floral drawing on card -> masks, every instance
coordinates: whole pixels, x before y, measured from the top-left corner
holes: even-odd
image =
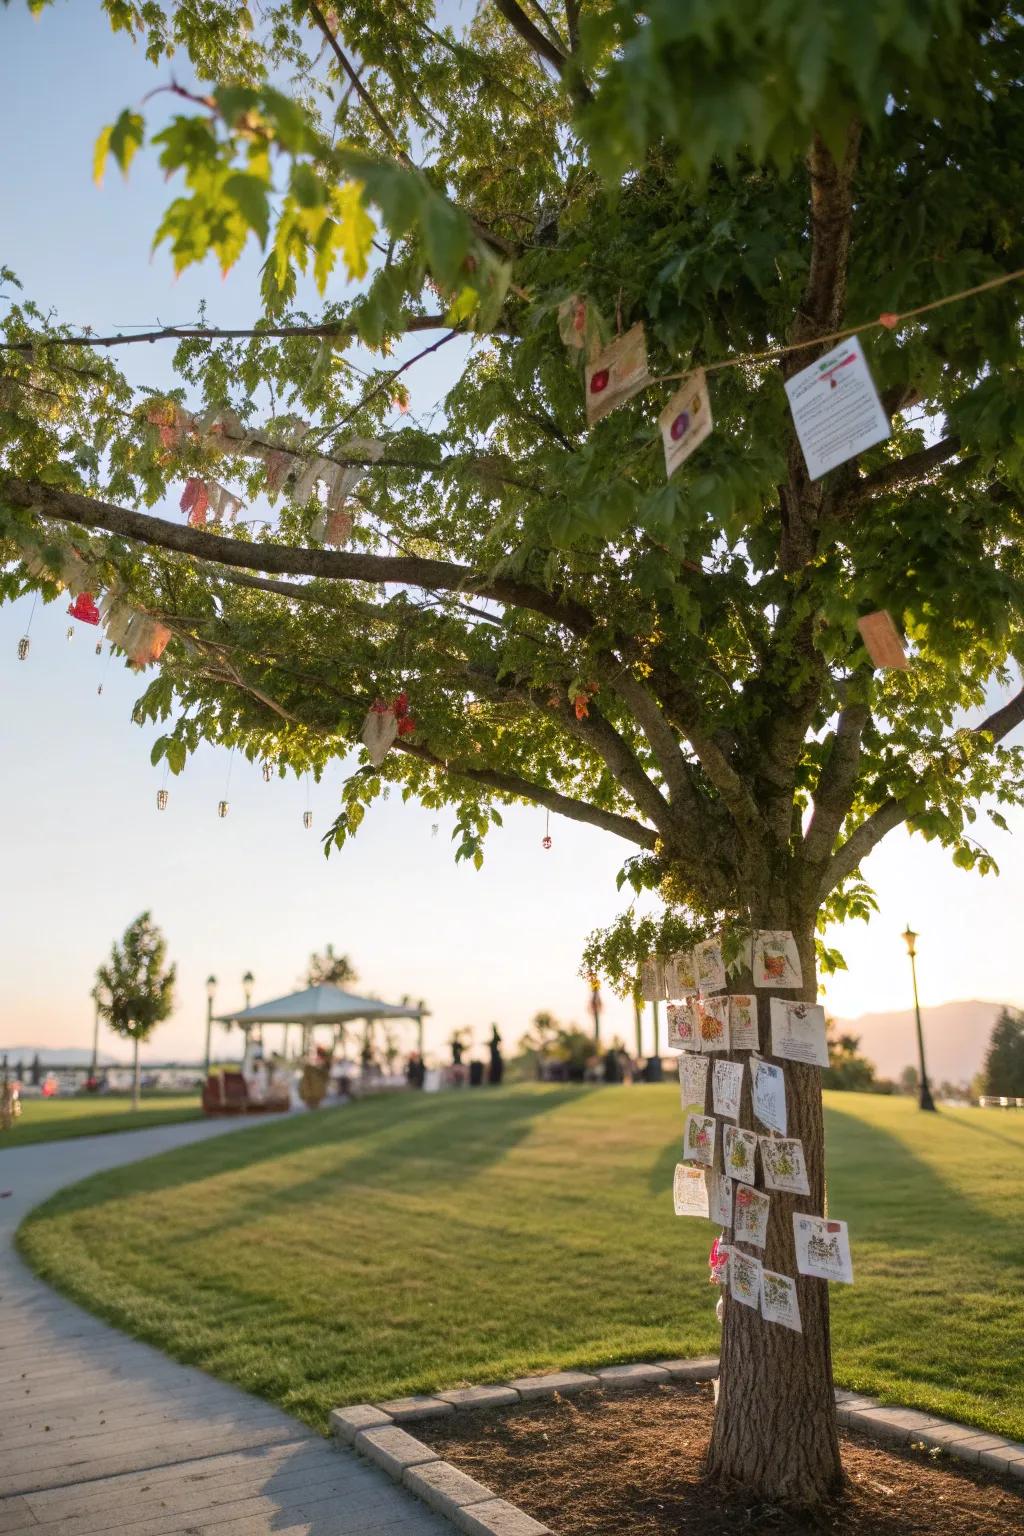
[[[586,409],[588,425],[592,425],[626,402],[646,386],[650,379],[644,329],[642,323],[637,323],[602,350],[585,366]]]
[[[770,1207],[770,1197],[744,1184],[738,1184],[735,1189],[734,1214],[734,1239],[764,1248],[766,1241],[766,1231]]]
[[[707,1167],[713,1166],[715,1141],[716,1123],[714,1117],[689,1113],[684,1124],[684,1141],[683,1156],[685,1161],[696,1162]]]
[[[700,1030],[700,1049],[705,1052],[726,1051],[730,1049],[729,1032],[729,1006],[727,997],[721,996],[695,999],[695,1008]]]
[[[827,1280],[853,1284],[853,1275],[847,1223],[822,1217],[794,1214],[793,1220],[797,1265],[799,1273]]]
[[[796,1283],[793,1278],[763,1268],[762,1274],[761,1309],[762,1315],[766,1321],[776,1323],[798,1332],[803,1332],[798,1302]]]
[[[666,997],[664,970],[661,959],[655,955],[650,955],[641,962],[640,979],[641,993],[644,1001],[660,1001]]]
[[[790,989],[802,987],[802,969],[793,934],[788,931],[775,931],[759,930],[754,934],[752,954],[752,968],[755,987],[762,988]]]
[[[701,994],[707,994],[723,991],[726,986],[726,975],[721,944],[717,938],[711,938],[696,946],[694,953],[697,987]]]
[[[749,994],[731,994],[729,1001],[730,1049],[759,1049],[757,1002],[756,996]]]
[[[771,1190],[806,1195],[810,1193],[801,1141],[792,1138],[760,1137],[760,1147],[765,1186]]]
[[[706,1056],[689,1054],[679,1057],[679,1074],[681,1105],[684,1117],[689,1114],[704,1115],[706,1102],[707,1082],[710,1064]]]
[[[732,1248],[730,1252],[729,1276],[730,1282],[730,1294],[733,1300],[754,1308],[759,1307],[761,1291],[761,1277],[762,1265],[760,1260]]]
[[[770,1001],[771,1033],[771,1054],[779,1058],[825,1067],[829,1065],[824,1008],[818,1005],[772,997]]]
[[[782,1068],[757,1057],[751,1057],[750,1062],[754,1116],[766,1127],[784,1136],[787,1130],[787,1119],[784,1072]]]
[[[705,1175],[709,1214],[710,1218],[715,1224],[725,1228],[732,1227],[732,1183],[720,1171],[706,1170]]]
[[[670,1049],[681,1050],[698,1050],[699,1044],[694,1017],[689,1003],[684,1001],[680,1003],[669,1003],[667,1007],[668,1045]]]
[[[708,1193],[704,1169],[680,1163],[675,1166],[673,1182],[673,1196],[675,1215],[680,1216],[686,1215],[705,1218],[709,1216]]]
[[[708,436],[712,428],[712,412],[703,368],[697,369],[686,377],[658,418],[663,442],[667,477],[671,475]]]
[[[713,1063],[712,1074],[712,1098],[713,1112],[725,1119],[737,1120],[739,1116],[743,1074],[743,1064],[726,1060],[717,1060]]]
[[[726,1174],[732,1179],[753,1185],[755,1176],[755,1160],[759,1137],[754,1132],[727,1125],[723,1130],[724,1146],[724,1166]]]

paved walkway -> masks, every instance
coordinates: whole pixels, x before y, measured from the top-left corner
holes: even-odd
[[[54,1191],[95,1171],[129,1163],[157,1152],[241,1129],[244,1121],[193,1122],[125,1133],[0,1150],[0,1188],[13,1193],[0,1201],[0,1534],[9,1536],[263,1536],[451,1536],[452,1527],[376,1469],[277,1409],[194,1368],[178,1365],[143,1343],[132,1341],[58,1296],[30,1272],[13,1249],[13,1233],[26,1212]]]

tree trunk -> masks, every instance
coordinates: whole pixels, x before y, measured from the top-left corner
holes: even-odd
[[[140,1075],[139,1052],[139,1041],[137,1037],[133,1039],[133,1073],[132,1110],[137,1112],[140,1107]]]
[[[785,1061],[788,1136],[801,1139],[811,1194],[806,1197],[772,1191],[765,1251],[744,1243],[740,1250],[762,1260],[765,1268],[796,1278],[802,1333],[764,1320],[759,1311],[732,1300],[726,1287],[718,1400],[707,1464],[708,1475],[754,1489],[762,1498],[806,1505],[817,1504],[834,1492],[841,1479],[830,1348],[828,1282],[797,1275],[792,1217],[795,1212],[823,1214],[825,1189],[823,1117],[819,1068]],[[804,981],[803,993],[787,992],[779,995],[816,1001],[816,983],[813,926],[780,920],[777,909],[757,926],[792,928],[800,954]],[[770,992],[757,995],[761,1054],[770,1055]],[[744,1074],[740,1126],[760,1130],[753,1117],[749,1071]],[[758,1163],[757,1188],[764,1189],[763,1174]],[[732,1055],[746,1064],[749,1051]]]

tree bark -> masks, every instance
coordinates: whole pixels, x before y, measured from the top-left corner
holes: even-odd
[[[140,1107],[140,1074],[139,1051],[139,1040],[136,1036],[133,1040],[133,1073],[132,1110],[137,1112]]]
[[[807,1197],[769,1191],[771,1203],[765,1250],[741,1243],[738,1249],[761,1260],[766,1268],[795,1278],[803,1332],[765,1321],[757,1310],[732,1301],[726,1287],[718,1400],[707,1464],[708,1476],[755,1489],[760,1497],[800,1505],[817,1505],[838,1487],[841,1477],[830,1348],[828,1282],[797,1275],[792,1217],[795,1212],[823,1214],[825,1191],[823,1111],[819,1068],[785,1061],[788,1135],[801,1140],[811,1193]],[[801,957],[804,985],[802,992],[780,994],[814,1003],[816,990],[813,922],[784,919],[775,902],[754,925],[793,930]],[[770,993],[757,994],[761,1055],[770,1056]],[[761,1131],[753,1117],[750,1076],[745,1072],[739,1125]],[[758,1160],[756,1188],[764,1189],[763,1173]],[[746,1066],[749,1051],[732,1055]]]

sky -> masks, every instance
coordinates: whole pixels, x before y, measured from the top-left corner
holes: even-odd
[[[303,829],[308,789],[292,779],[267,784],[244,758],[204,747],[169,787],[167,811],[155,809],[164,773],[148,763],[155,728],[134,726],[130,712],[141,687],[120,662],[93,654],[97,632],[77,624],[70,643],[64,602],[45,607],[26,600],[0,609],[0,1045],[84,1046],[91,1040],[90,985],[113,940],[140,911],[148,908],[165,932],[178,969],[177,1008],[145,1053],[153,1061],[201,1055],[208,974],[217,975],[216,1010],[241,1006],[241,975],[252,970],[256,1002],[296,987],[310,951],[331,942],[358,966],[359,987],[388,999],[423,998],[431,1009],[427,1047],[440,1051],[453,1029],[468,1027],[480,1048],[493,1020],[511,1043],[540,1008],[586,1026],[589,989],[577,972],[586,935],[622,910],[614,875],[633,849],[596,830],[552,817],[552,849],[542,849],[546,815],[536,808],[512,808],[489,840],[482,871],[453,863],[452,817],[403,804],[398,793],[372,807],[355,840],[325,861],[318,837],[337,812],[339,787],[352,764],[337,763],[308,793],[315,828]],[[152,236],[170,194],[149,155],[140,154],[126,183],[112,170],[101,189],[91,179],[92,146],[101,127],[170,77],[169,65],[154,69],[125,36],[113,37],[97,4],[57,4],[34,21],[18,3],[0,12],[0,206],[5,210],[0,259],[18,273],[27,294],[71,323],[107,330],[192,320],[205,300],[210,324],[249,324],[258,317],[254,254],[223,280],[212,263],[174,279],[166,254],[149,254]],[[908,920],[919,933],[919,980],[923,1007],[962,997],[1024,1004],[1019,932],[1024,876],[1020,852],[1024,815],[1010,814],[1011,833],[982,834],[1003,870],[999,879],[956,871],[943,850],[897,830],[866,862],[881,908],[869,925],[853,924],[838,940],[850,968],[828,984],[825,1002],[840,1018],[909,1005],[910,976],[901,933]],[[459,362],[450,349],[406,374],[417,415],[441,400]],[[127,348],[118,357],[133,383],[168,384],[171,345]],[[606,995],[603,1029],[633,1040],[632,1006]],[[29,629],[29,659],[17,661],[17,641]],[[164,96],[145,108],[153,119],[168,109]],[[226,797],[230,814],[219,820],[216,803]],[[102,1048],[124,1054],[107,1036]]]

